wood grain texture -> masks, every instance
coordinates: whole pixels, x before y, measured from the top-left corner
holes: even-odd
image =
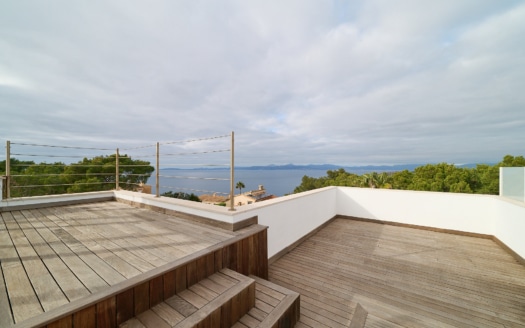
[[[0,322],[10,325],[15,319],[23,327],[62,324],[61,318],[70,318],[72,324],[79,324],[81,316],[86,315],[86,322],[120,323],[132,315],[146,311],[178,291],[185,289],[226,266],[256,275],[260,270],[257,259],[253,254],[252,244],[266,228],[261,226],[245,227],[236,232],[226,231],[155,212],[131,207],[117,202],[101,202],[69,205],[8,212],[1,212],[0,240],[0,266],[2,277],[0,292],[0,312],[14,315],[1,315]],[[215,287],[224,286],[225,279],[218,278]]]
[[[353,316],[359,316],[358,303],[369,312],[364,327],[423,327],[496,327],[525,325],[525,268],[491,239],[473,237],[369,222],[338,218],[306,240],[296,248],[270,265],[270,280],[280,285],[301,293],[301,314],[299,327],[348,327]]]
[[[97,312],[96,306],[92,306],[81,310],[77,312],[73,315],[73,327],[78,328],[86,328],[95,327],[96,325],[96,310]]]

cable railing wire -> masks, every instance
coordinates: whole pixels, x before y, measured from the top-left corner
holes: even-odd
[[[220,136],[210,137],[206,137],[202,138],[185,140],[175,141],[159,143],[161,145],[179,144],[186,143],[201,141],[204,141],[217,139],[230,137],[232,135],[222,135]]]
[[[161,142],[146,145],[118,148],[92,147],[15,142],[7,141],[5,161],[6,165],[4,187],[7,184],[7,198],[11,198],[9,190],[14,189],[46,187],[59,187],[89,185],[100,185],[115,184],[116,189],[125,188],[142,187],[150,178],[155,177],[155,192],[158,197],[161,190],[185,190],[193,192],[199,192],[229,195],[226,192],[201,188],[196,189],[183,187],[178,183],[174,183],[170,186],[158,183],[161,178],[167,181],[186,180],[217,181],[221,182],[230,181],[230,195],[233,195],[233,133],[223,135],[175,141]],[[215,167],[230,167],[231,178],[160,174],[160,170],[171,167]],[[49,179],[61,177],[71,180],[82,178],[72,183],[49,183]],[[193,161],[189,164],[188,159],[194,157],[205,157],[213,154],[211,162],[201,162]],[[17,182],[30,181],[38,177],[42,179],[43,184],[27,184],[23,186],[16,185]],[[231,137],[231,148],[220,147],[220,139]],[[231,152],[230,164],[224,162],[224,157],[221,161],[219,154]],[[115,172],[80,172],[87,170],[107,169],[114,166]],[[68,152],[43,152],[38,148],[55,149],[64,149]],[[53,159],[84,159],[77,162],[60,160],[53,163]],[[160,158],[170,158],[169,163],[164,163],[160,166]],[[92,161],[100,159],[105,163],[93,165]],[[129,161],[135,160],[148,163],[146,164],[137,164]],[[147,150],[157,147],[156,153],[152,154]],[[110,181],[103,181],[112,176],[116,177]],[[206,149],[202,150],[202,146],[202,142],[206,143]],[[88,179],[100,179],[91,183]],[[147,169],[142,173],[133,171]],[[70,169],[79,171],[66,173]],[[36,163],[38,158],[42,159],[40,163]],[[153,171],[146,170],[153,166]],[[127,154],[120,154],[121,150]],[[179,162],[172,160],[178,158]],[[17,159],[12,164],[12,159]],[[46,162],[51,158],[51,163]],[[45,170],[54,170],[50,172]]]
[[[14,145],[30,146],[37,147],[60,148],[69,149],[89,150],[99,150],[108,151],[112,151],[115,149],[105,148],[83,147],[75,146],[67,146],[49,145],[41,144],[21,143],[12,142],[9,144]]]

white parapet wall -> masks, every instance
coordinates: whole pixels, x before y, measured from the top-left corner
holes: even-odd
[[[523,259],[525,259],[525,203],[516,201],[506,200],[505,198],[501,197],[499,201],[496,205],[496,214],[493,218],[493,232],[492,234],[519,255]]]
[[[337,187],[328,187],[321,189],[315,190],[293,195],[290,195],[258,203],[237,207],[234,213],[235,221],[242,220],[246,218],[257,216],[259,224],[268,226],[268,256],[270,258],[308,234],[335,216],[336,214]]]
[[[5,210],[14,210],[18,208],[26,208],[48,206],[56,206],[68,204],[72,204],[84,202],[101,201],[109,200],[114,198],[113,191],[100,191],[98,192],[91,192],[72,194],[51,195],[26,197],[4,199],[0,199],[0,211]]]
[[[493,234],[493,219],[497,214],[496,204],[499,200],[497,196],[434,192],[391,190],[384,189],[339,187],[338,206],[337,212],[342,215],[385,221],[397,222],[406,224],[424,226],[441,229],[454,230],[487,235]]]
[[[202,217],[222,222],[233,224],[235,219],[232,212],[231,212],[225,207],[189,201],[167,197],[156,197],[155,195],[122,190],[114,191],[115,198],[119,198],[130,202],[163,208],[184,213]]]
[[[501,196],[430,192],[424,192],[361,188],[339,187],[337,210],[338,214],[399,223],[494,236],[510,248],[522,258],[525,258],[525,240],[522,235],[525,230],[525,204],[507,199]]]

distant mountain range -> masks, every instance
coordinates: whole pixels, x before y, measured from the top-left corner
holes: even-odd
[[[412,171],[417,167],[427,165],[425,164],[410,164],[388,165],[377,165],[355,166],[345,166],[330,164],[312,164],[304,165],[288,164],[280,165],[270,164],[272,165],[248,166],[236,166],[235,170],[321,170],[325,171],[332,170],[337,170],[341,168],[345,169],[348,172],[390,172],[407,170]],[[466,167],[471,168],[476,167],[477,164],[462,164],[456,166],[461,167]],[[229,168],[205,168],[203,169],[216,170],[229,170]],[[170,170],[171,169],[176,170],[180,168],[164,168]],[[195,168],[201,170],[204,168]]]
[[[283,165],[274,165],[258,166],[236,167],[237,170],[325,170],[323,171],[332,170],[337,170],[341,168],[345,169],[347,171],[393,171],[412,170],[417,167],[422,165],[418,164],[390,165],[384,165],[376,166],[372,165],[362,166],[345,166],[329,164],[314,164],[304,165],[287,164]]]

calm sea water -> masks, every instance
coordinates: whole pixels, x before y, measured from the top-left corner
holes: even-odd
[[[173,170],[160,170],[160,193],[170,190],[197,194],[195,195],[208,194],[215,192],[228,194],[230,189],[229,174],[229,170],[185,170],[181,169]],[[326,170],[239,170],[235,171],[234,185],[239,181],[244,182],[245,188],[241,191],[256,190],[259,185],[263,185],[269,194],[280,196],[292,193],[295,187],[299,186],[304,175],[317,178],[317,177],[326,176]],[[147,183],[153,186],[156,184],[153,176]],[[217,179],[228,179],[226,180],[219,180]]]

